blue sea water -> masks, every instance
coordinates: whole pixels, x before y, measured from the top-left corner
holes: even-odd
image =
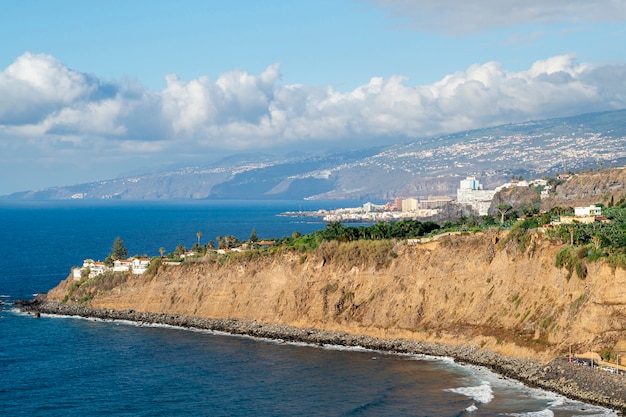
[[[393,355],[369,351],[328,346],[324,348],[159,326],[147,327],[129,323],[46,316],[36,320],[10,306],[10,299],[31,298],[34,293],[46,292],[69,274],[71,266],[82,264],[84,258],[105,259],[116,236],[122,237],[130,254],[158,255],[160,246],[171,252],[179,243],[191,247],[197,240],[196,232],[202,231],[201,244],[227,233],[246,240],[253,227],[261,238],[281,237],[295,231],[306,233],[325,227],[321,221],[309,218],[277,217],[280,212],[336,207],[337,202],[263,202],[217,201],[140,203],[71,201],[67,202],[0,202],[0,299],[8,303],[0,309],[0,414],[10,416],[295,416],[493,416],[497,415],[534,416],[615,415],[610,410],[579,403],[502,378],[483,369],[459,365],[448,359]],[[343,206],[359,204],[342,201]]]

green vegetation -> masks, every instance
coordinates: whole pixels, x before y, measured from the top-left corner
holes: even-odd
[[[557,254],[555,265],[558,268],[565,268],[567,271],[566,279],[569,281],[575,271],[579,279],[585,279],[587,274],[587,268],[584,263],[583,259],[588,251],[586,247],[567,246]]]
[[[538,227],[536,220],[532,219],[527,219],[520,221],[516,222],[511,228],[505,239],[501,243],[502,246],[504,246],[513,241],[523,253],[529,248],[532,239],[531,234],[527,231]]]
[[[260,239],[254,227],[247,240],[243,242],[233,235],[219,236],[205,244],[201,244],[202,231],[197,232],[192,254],[181,244],[165,257],[165,248],[160,249],[162,259],[189,264],[203,262],[224,265],[234,262],[246,262],[273,253],[287,251],[299,252],[299,263],[305,263],[309,258],[308,254],[315,252],[325,262],[334,261],[349,267],[366,265],[378,268],[386,266],[398,256],[396,242],[402,240],[423,238],[451,232],[470,233],[493,230],[509,230],[508,234],[499,241],[498,247],[517,250],[532,256],[539,241],[533,237],[535,229],[548,225],[563,215],[573,214],[573,208],[556,206],[546,212],[540,213],[538,203],[528,203],[518,208],[519,212],[508,204],[496,205],[497,216],[460,216],[454,221],[448,221],[440,225],[432,221],[421,221],[413,219],[356,226],[346,225],[336,222],[329,222],[325,228],[305,235],[295,231],[290,236]],[[545,232],[545,238],[562,242],[567,245],[555,258],[555,267],[566,269],[568,281],[574,274],[580,279],[586,279],[589,262],[604,260],[608,265],[626,269],[626,198],[616,202],[612,195],[602,197],[609,207],[603,207],[603,215],[611,222],[575,223],[548,227]],[[127,252],[120,238],[116,238],[109,261],[126,258]],[[147,274],[155,274],[163,265],[162,261],[151,263]],[[440,241],[444,244],[450,244],[453,239],[446,237]],[[550,185],[558,184],[561,180],[548,179]],[[216,253],[215,248],[227,252]],[[540,187],[533,192],[541,192]]]
[[[585,294],[583,294],[580,296],[570,304],[570,310],[572,314],[576,314],[583,304],[585,302],[586,298]]]
[[[97,294],[109,291],[127,281],[130,275],[127,273],[108,271],[103,274],[87,279],[83,278],[78,281],[73,281],[68,291],[62,300],[64,304],[70,301],[77,302],[83,304],[87,303],[93,299]]]
[[[115,239],[113,243],[112,250],[108,257],[104,260],[107,265],[113,265],[114,261],[119,260],[123,260],[127,259],[128,251],[122,239],[118,235]]]
[[[421,222],[417,220],[403,220],[391,223],[379,222],[370,226],[345,226],[338,222],[329,222],[324,229],[305,235],[294,235],[280,239],[275,243],[279,246],[291,247],[303,252],[317,249],[322,243],[331,241],[342,242],[367,241],[378,241],[396,239],[406,239],[422,237],[441,228],[437,223],[429,221],[425,222]]]
[[[334,240],[332,241],[324,241],[318,247],[316,252],[323,260],[326,263],[333,261],[338,263],[348,269],[357,266],[365,265],[372,266],[379,268],[386,266],[391,262],[392,257],[394,242],[390,240],[370,241],[357,241],[342,243]]]
[[[574,271],[581,280],[587,276],[587,263],[603,259],[612,267],[626,268],[626,202],[620,201],[616,206],[603,208],[603,216],[610,220],[608,223],[596,222],[587,224],[579,223],[560,225],[551,232],[550,236],[569,245],[558,254],[555,265],[559,268],[566,268],[568,272],[567,279],[571,278]]]

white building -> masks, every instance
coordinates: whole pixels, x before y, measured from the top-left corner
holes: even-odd
[[[150,259],[148,258],[133,258],[132,261],[132,270],[133,274],[140,275],[144,273],[147,269],[150,263]]]
[[[594,205],[592,205],[588,207],[575,207],[574,210],[574,215],[578,217],[600,216],[602,215],[601,208]]]
[[[84,260],[82,268],[72,268],[72,275],[75,280],[81,280],[84,271],[89,271],[88,277],[91,278],[101,275],[108,271],[119,272],[131,272],[136,275],[143,274],[147,269],[150,262],[150,258],[133,258],[126,260],[115,260],[113,267],[107,266],[104,262],[96,261],[89,259]]]
[[[457,191],[457,203],[470,205],[473,209],[477,211],[479,215],[483,216],[488,214],[488,210],[491,204],[491,201],[496,191],[494,190],[484,190],[479,181],[474,176],[469,176],[464,180],[460,180],[460,187]]]
[[[465,180],[461,180],[460,183],[460,189],[471,190],[482,190],[482,186],[478,180],[473,176],[467,176]]]
[[[130,260],[115,260],[114,262],[113,271],[116,272],[125,272],[130,270],[131,268],[132,261]]]
[[[410,212],[417,211],[419,208],[419,203],[417,199],[413,198],[402,199],[402,211],[405,212]]]

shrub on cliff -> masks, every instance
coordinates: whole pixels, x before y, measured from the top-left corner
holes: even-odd
[[[567,246],[557,254],[555,264],[556,268],[565,268],[567,272],[565,279],[569,281],[575,271],[579,279],[585,279],[587,275],[587,268],[584,262],[584,259],[590,248],[586,247]]]
[[[386,267],[394,257],[395,253],[393,249],[396,241],[391,240],[385,240],[375,241],[359,240],[357,241],[348,242],[326,241],[321,243],[315,253],[324,260],[325,263],[334,262],[346,269],[350,269],[355,266],[372,266],[376,268]]]
[[[159,257],[160,258],[153,258],[148,266],[148,267],[144,273],[145,276],[151,277],[155,276],[158,272],[163,262],[163,259]]]
[[[537,227],[537,222],[534,218],[529,220],[519,221],[512,226],[509,232],[504,239],[500,242],[501,247],[508,247],[513,246],[517,248],[522,252],[526,252],[530,248],[532,240],[532,235],[529,230]]]
[[[129,279],[130,274],[126,273],[108,271],[103,274],[98,275],[92,278],[86,279],[82,279],[79,281],[74,281],[63,299],[61,303],[87,303],[97,294],[109,291],[112,289],[117,287],[125,282]]]

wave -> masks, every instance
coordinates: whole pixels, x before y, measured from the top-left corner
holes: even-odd
[[[447,356],[440,356],[421,354],[397,354],[400,355],[405,355],[410,357],[411,359],[423,361],[427,361],[442,362],[459,367],[465,366],[456,362],[454,358]]]
[[[545,409],[543,410],[534,412],[522,413],[515,413],[507,414],[508,416],[523,417],[552,417],[554,416],[554,412],[549,409]]]
[[[477,386],[469,387],[449,388],[444,391],[451,392],[460,394],[471,398],[475,401],[482,404],[486,404],[492,401],[494,397],[494,393],[490,383],[487,381],[482,381],[481,385]]]

